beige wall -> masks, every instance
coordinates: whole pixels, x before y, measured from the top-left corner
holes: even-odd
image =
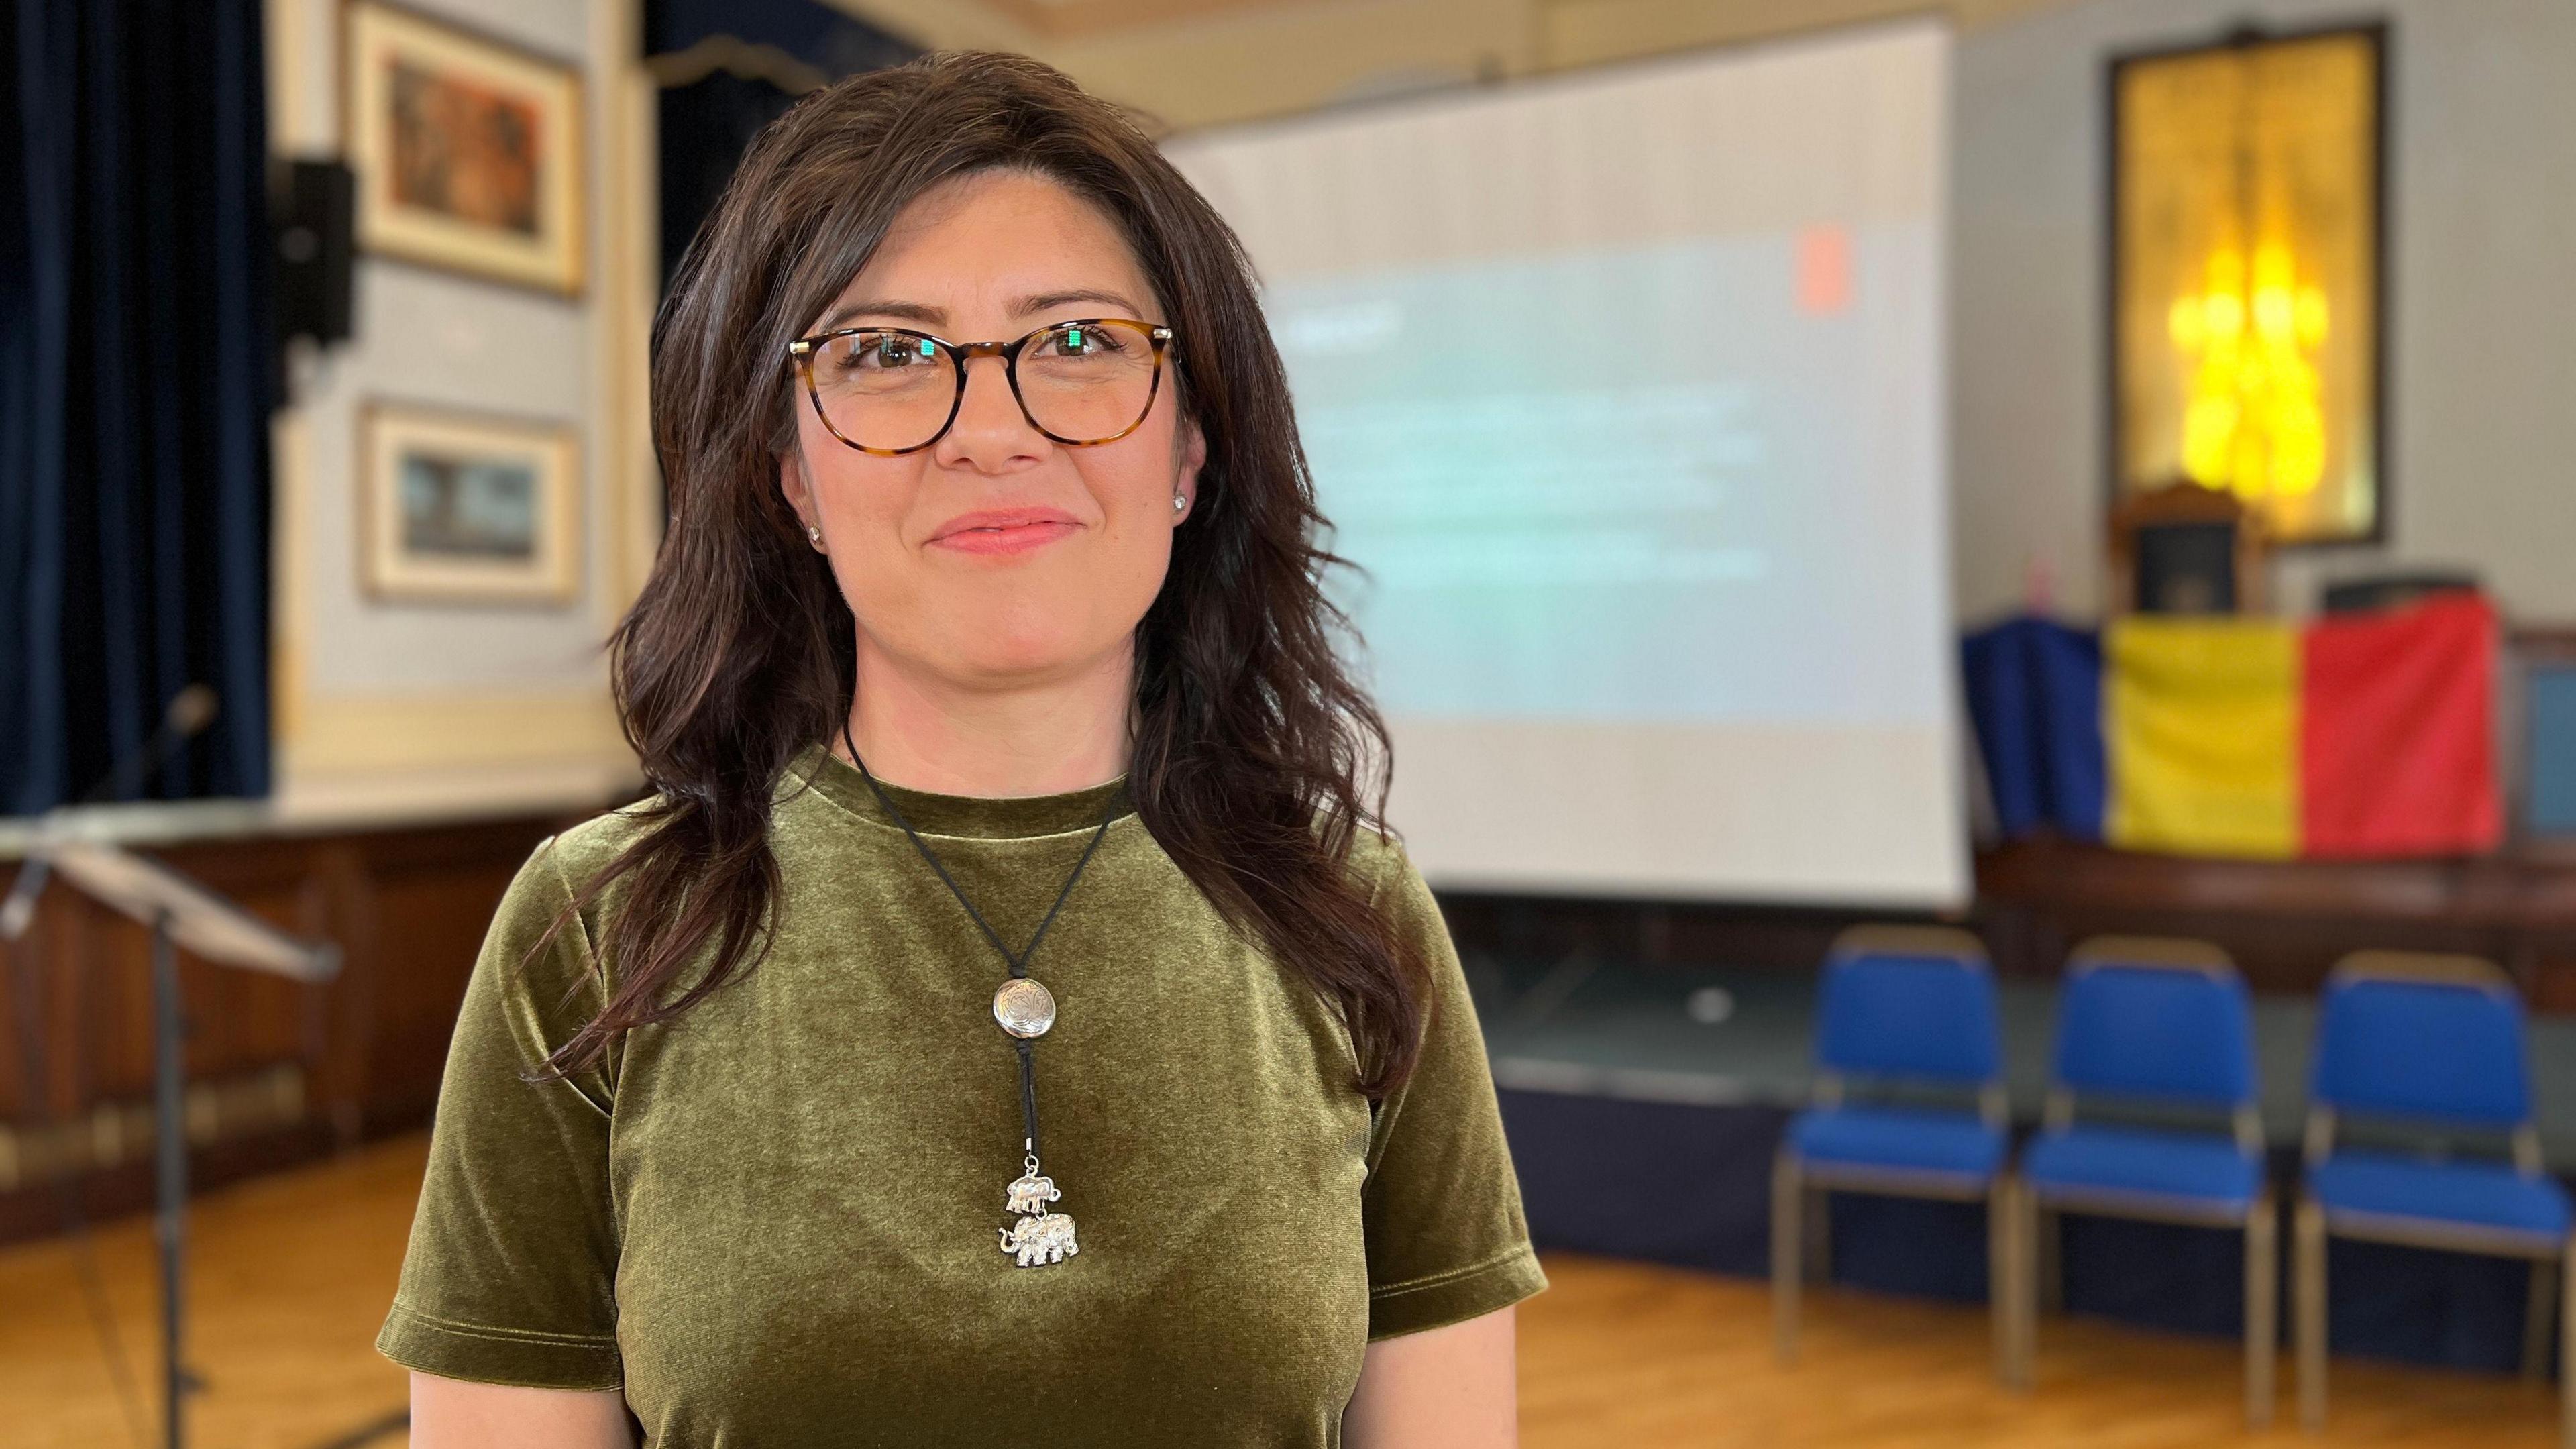
[[[1961,608],[1973,620],[2011,605],[2032,563],[2053,571],[2070,606],[2091,607],[2100,592],[2101,58],[2136,46],[2207,36],[2249,14],[2280,25],[2378,15],[2390,21],[2389,543],[2294,551],[2282,561],[2275,594],[2289,610],[2310,610],[2323,579],[2398,565],[2466,565],[2482,571],[2512,615],[2530,622],[2576,623],[2576,290],[2568,281],[2576,247],[2576,5],[2566,0],[2380,0],[2359,10],[2341,0],[2092,0],[1975,31],[1959,48],[1954,217],[1954,472]]]
[[[610,706],[599,643],[632,594],[649,553],[652,479],[639,392],[653,289],[649,95],[634,78],[636,0],[411,0],[412,6],[579,65],[584,76],[586,291],[571,299],[364,255],[356,264],[354,339],[296,361],[293,406],[276,423],[275,625],[279,815],[296,821],[587,804],[621,788],[634,771]],[[583,502],[581,593],[569,607],[431,604],[372,599],[359,587],[356,415],[379,399],[569,422],[580,441]],[[272,148],[283,154],[340,154],[340,0],[269,0]]]
[[[1146,111],[1178,129],[1281,114],[1409,87],[1520,75],[1866,20],[1939,11],[1971,26],[2036,8],[2045,0],[1643,0],[1311,0],[1255,5],[1175,23],[1058,38],[1014,24],[972,0],[834,0],[843,9],[931,46],[989,46],[1027,51],[1062,67],[1098,92]]]
[[[2099,458],[2101,63],[2114,50],[2204,37],[2246,17],[2287,24],[2381,14],[2392,19],[2391,539],[2383,546],[2297,550],[2281,563],[2277,595],[2289,609],[2309,609],[2324,578],[2394,565],[2458,563],[2483,570],[2510,610],[2523,619],[2576,623],[2576,289],[2565,282],[2576,244],[2576,3],[2552,0],[2208,0],[1957,0],[1947,5],[1865,0],[1337,0],[1269,5],[1179,23],[1059,40],[1006,24],[970,0],[838,0],[845,8],[931,45],[998,45],[1041,54],[1095,89],[1184,128],[1289,112],[1410,86],[1531,73],[1898,14],[1942,10],[1958,23],[1954,162],[1953,427],[1957,604],[1971,621],[2015,605],[2034,571],[2054,579],[2060,608],[2086,614],[2099,602],[2103,499]]]
[[[414,0],[415,5],[583,64],[589,131],[590,290],[573,302],[375,259],[359,262],[356,340],[298,368],[297,403],[278,422],[277,682],[282,813],[303,817],[586,801],[631,778],[596,650],[650,561],[653,478],[644,426],[644,346],[654,289],[651,95],[632,67],[639,0]],[[2210,33],[2248,12],[2247,0],[1961,0],[1947,7],[1862,0],[1295,0],[1158,26],[1057,39],[1016,26],[969,0],[836,0],[851,12],[927,43],[1026,49],[1179,129],[1249,119],[1432,84],[1541,72],[1937,7],[1962,25],[1955,99],[1953,377],[1957,603],[1971,620],[2012,605],[2035,566],[2054,576],[2067,608],[2089,610],[2099,586],[2098,342],[2099,64],[2110,50]],[[2391,542],[2386,547],[2302,552],[2284,563],[2282,597],[2306,608],[2321,577],[2396,561],[2481,567],[2521,618],[2576,621],[2576,290],[2563,285],[2576,231],[2576,8],[2563,0],[2381,0],[2395,27]],[[588,509],[582,599],[557,610],[437,608],[372,602],[356,587],[354,411],[374,397],[560,416],[581,428]],[[338,0],[269,0],[272,129],[280,152],[338,152]],[[2331,0],[2258,0],[2252,11],[2284,22],[2349,13]]]

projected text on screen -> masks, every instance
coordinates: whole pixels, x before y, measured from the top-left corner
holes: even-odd
[[[1332,547],[1366,571],[1331,578],[1365,639],[1365,668],[1397,749],[1389,815],[1435,884],[1757,899],[1951,903],[1967,888],[1948,585],[1943,274],[1948,35],[1936,22],[1911,21],[1788,43],[1195,137],[1168,148],[1246,242],[1290,381]]]

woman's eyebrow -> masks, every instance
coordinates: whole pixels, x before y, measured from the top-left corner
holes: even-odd
[[[825,332],[840,329],[861,318],[897,319],[935,328],[947,323],[946,309],[922,303],[885,299],[856,301],[835,310],[817,330]],[[1023,316],[1078,302],[1103,303],[1123,310],[1124,315],[1142,318],[1137,304],[1121,293],[1095,289],[1072,289],[1031,295],[1018,301],[1012,315]]]
[[[1074,302],[1092,302],[1103,303],[1125,309],[1125,315],[1141,318],[1141,310],[1135,302],[1120,293],[1091,289],[1075,289],[1034,295],[1021,300],[1013,315],[1023,315],[1048,310]]]

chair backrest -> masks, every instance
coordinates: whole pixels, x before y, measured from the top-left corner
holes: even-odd
[[[2252,1105],[2259,1095],[2249,995],[2243,980],[2223,951],[2206,943],[2145,938],[2100,938],[2081,944],[2070,958],[2059,998],[2051,1088],[2231,1110]]]
[[[2001,1080],[2000,1034],[1994,976],[1981,944],[1968,933],[1938,928],[1862,927],[1843,933],[1829,953],[1821,983],[1816,1053],[1819,1069],[1829,1074],[1986,1087]]]
[[[2346,958],[2331,974],[2320,1003],[2311,1091],[2314,1105],[2336,1111],[2416,1119],[2469,1128],[2511,1130],[2529,1125],[2531,1110],[2523,1008],[2507,977],[2479,958],[2365,951]]]

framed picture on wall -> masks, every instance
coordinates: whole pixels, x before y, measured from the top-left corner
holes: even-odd
[[[358,243],[366,251],[575,296],[584,286],[582,88],[577,68],[374,0],[349,0],[344,13],[345,150],[358,182],[355,219]]]
[[[2113,503],[2185,482],[2234,496],[2276,544],[2333,543],[2380,539],[2387,533],[2385,27],[2372,24],[2286,32],[2239,30],[2213,42],[2116,56],[2108,70],[2108,463]]]
[[[531,604],[570,604],[580,593],[582,515],[578,444],[571,426],[374,401],[360,412],[358,473],[361,582],[367,594],[378,599]]]

